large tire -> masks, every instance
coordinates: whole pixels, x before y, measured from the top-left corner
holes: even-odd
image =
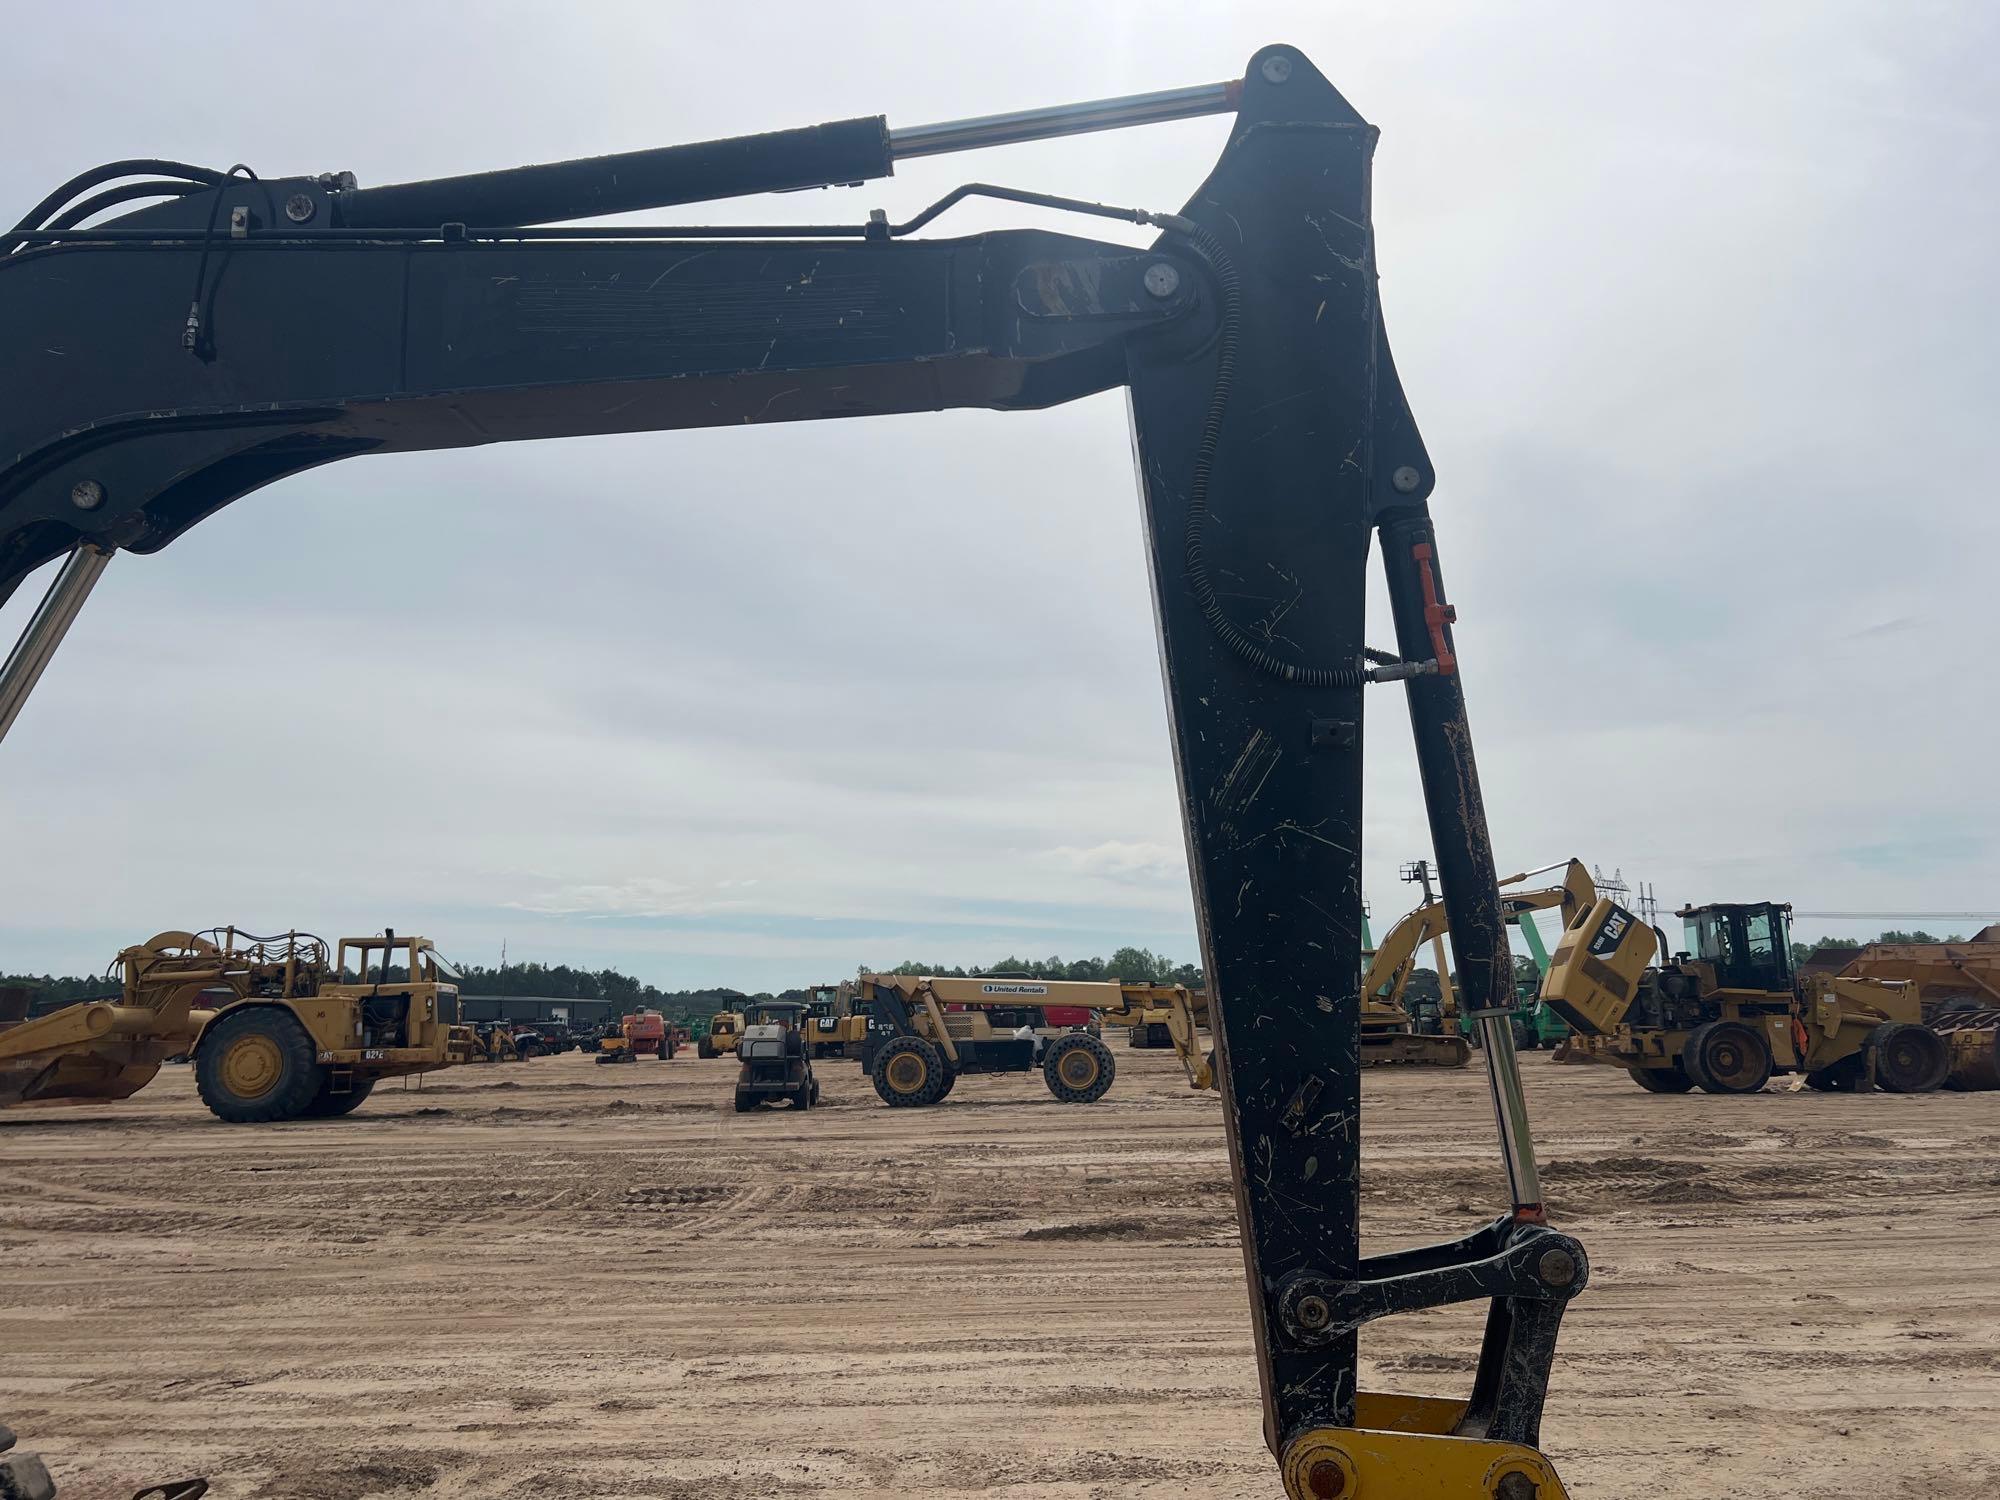
[[[231,1123],[260,1123],[293,1119],[306,1114],[321,1090],[323,1075],[312,1039],[299,1021],[286,1010],[258,1005],[218,1019],[202,1040],[196,1063],[197,1089],[203,1101],[218,1118]]]
[[[1871,1060],[1876,1085],[1886,1092],[1909,1094],[1933,1092],[1943,1084],[1952,1064],[1949,1049],[1941,1036],[1923,1026],[1904,1022],[1889,1022],[1872,1029],[1864,1044],[1864,1052]]]
[[[758,1107],[760,1101],[758,1095],[739,1091],[734,1094],[734,1106],[737,1113],[750,1112]]]
[[[370,1078],[353,1079],[350,1088],[344,1095],[331,1093],[332,1074],[329,1069],[323,1076],[321,1087],[304,1113],[308,1118],[338,1118],[350,1113],[370,1096],[377,1080]]]
[[[908,1035],[894,1038],[878,1051],[871,1072],[871,1081],[884,1102],[894,1107],[922,1107],[938,1102],[948,1087],[949,1074],[939,1049],[925,1038]]]
[[[1060,1037],[1047,1048],[1043,1062],[1043,1073],[1050,1092],[1058,1100],[1071,1103],[1089,1103],[1101,1098],[1111,1085],[1115,1072],[1115,1061],[1111,1052],[1099,1039],[1086,1033],[1077,1032]]]
[[[1713,1021],[1696,1028],[1688,1037],[1681,1061],[1684,1072],[1704,1091],[1715,1094],[1746,1094],[1761,1091],[1772,1074],[1773,1061],[1769,1046],[1761,1033],[1739,1022]]]
[[[949,1095],[960,1075],[959,1070],[947,1064],[945,1070],[943,1082],[937,1096],[940,1101]]]
[[[518,1060],[527,1060],[538,1057],[543,1056],[547,1050],[543,1044],[535,1041],[528,1041],[517,1044]]]
[[[1668,1069],[1634,1068],[1630,1070],[1634,1082],[1645,1091],[1662,1094],[1685,1094],[1695,1087],[1694,1081],[1676,1064]]]
[[[717,1054],[711,1039],[705,1035],[697,1041],[697,1054],[700,1059],[713,1059]]]

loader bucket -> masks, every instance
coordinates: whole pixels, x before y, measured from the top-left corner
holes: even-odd
[[[1940,1012],[1929,1024],[1944,1037],[1949,1050],[1950,1066],[1945,1087],[1962,1091],[1983,1091],[2000,1090],[2000,1009]]]

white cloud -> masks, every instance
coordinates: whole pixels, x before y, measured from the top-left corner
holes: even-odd
[[[96,26],[52,10],[11,27],[0,97],[62,130],[18,133],[0,167],[0,196],[24,208],[83,164],[140,153],[281,171],[351,167],[369,184],[887,111],[896,125],[1222,77],[1275,37],[1301,44],[1383,131],[1375,171],[1385,301],[1399,369],[1442,479],[1435,503],[1499,859],[1511,868],[1577,853],[1686,899],[1786,897],[1824,909],[1958,907],[2000,886],[1990,698],[1977,690],[2000,477],[1991,433],[2000,288],[1987,265],[2000,225],[2000,129],[1983,70],[2000,25],[1989,11],[1832,5],[1576,9],[1541,27],[1504,8],[1249,3],[1181,13],[1020,3],[1008,23],[1029,44],[949,67],[985,40],[930,5],[797,11],[776,48],[761,14],[615,4],[576,8],[560,29],[503,11],[473,32],[421,7],[351,4],[302,69],[264,65],[298,49],[289,8],[191,3]],[[1147,946],[1191,954],[1192,922],[1122,401],[1112,396],[1045,413],[963,413],[556,443],[340,463],[249,497],[155,557],[119,557],[0,753],[0,968],[94,969],[123,943],[170,925],[427,930],[449,950],[629,964],[659,982],[802,983],[857,962]],[[907,165],[867,190],[731,203],[658,219],[896,216],[969,177],[1162,208],[1197,186],[1227,128],[1209,121]],[[1366,888],[1379,914],[1407,903],[1394,873],[1428,844],[1397,692],[1376,691],[1367,728]],[[954,234],[1015,222],[1116,238],[1120,230],[989,205],[939,227]],[[159,70],[196,16],[219,91]],[[38,579],[0,611],[1,647],[33,606]],[[89,74],[94,107],[71,108],[71,79]],[[757,89],[715,59],[755,57]]]

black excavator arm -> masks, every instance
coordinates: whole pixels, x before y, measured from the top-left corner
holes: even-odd
[[[1369,184],[1375,132],[1294,48],[1262,50],[1239,83],[901,133],[875,121],[369,190],[342,175],[262,181],[148,162],[155,205],[88,225],[121,189],[63,208],[107,174],[88,174],[0,239],[0,598],[41,563],[69,559],[0,678],[2,734],[109,554],[156,550],[229,501],[293,472],[361,454],[560,436],[977,407],[1039,408],[1122,385],[1130,394],[1174,751],[1213,1013],[1270,1443],[1293,1497],[1415,1494],[1552,1500],[1562,1488],[1535,1446],[1558,1320],[1588,1275],[1581,1246],[1544,1224],[1507,1022],[1513,980],[1430,517],[1431,467],[1389,357],[1377,295]],[[1364,688],[1404,681],[1467,1012],[1481,1018],[1513,1202],[1508,1213],[1457,1243],[1363,1260],[1358,1241],[1361,746]],[[1214,170],[1178,214],[1146,214],[975,186],[905,224],[631,230],[530,227],[604,212],[887,175],[896,157],[1233,108],[1234,128]],[[1489,1302],[1487,1334],[1470,1400],[1384,1397],[1356,1390],[1358,1328],[1379,1315],[1476,1298]],[[911,234],[969,190],[1153,224],[1162,232],[1147,250],[1030,230],[922,240]],[[1379,537],[1393,605],[1396,651],[1364,643],[1364,567]]]

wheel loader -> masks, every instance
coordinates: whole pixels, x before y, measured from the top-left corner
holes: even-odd
[[[707,1033],[697,1040],[697,1057],[711,1059],[734,1054],[744,1026],[744,1014],[739,1011],[721,1011],[712,1016]]]
[[[1968,940],[1925,943],[1868,943],[1840,971],[1840,977],[1906,981],[1915,986],[1926,1024],[1944,1038],[1951,1060],[1945,1086],[1957,1090],[1982,1091],[2000,1089],[2000,927],[1987,927]]]
[[[169,931],[121,951],[114,965],[121,977],[118,996],[70,1005],[47,1015],[0,1027],[0,1107],[35,1101],[86,1102],[126,1098],[152,1080],[164,1060],[189,1054],[202,1100],[219,1119],[239,1123],[344,1115],[362,1103],[380,1079],[441,1069],[484,1049],[470,1027],[459,1027],[456,976],[423,937],[342,938],[333,960],[323,940],[302,932],[259,938],[232,927],[201,933]]]
[[[852,980],[836,984],[816,985],[809,990],[801,1023],[811,1057],[818,1058],[857,1055],[866,1035],[867,1017],[856,1003],[856,986]]]
[[[1541,995],[1576,1031],[1567,1044],[1571,1058],[1623,1066],[1639,1086],[1655,1093],[1757,1093],[1774,1074],[1803,1074],[1807,1086],[1820,1091],[1849,1091],[1872,1087],[1898,1093],[1928,1093],[1944,1083],[1951,1062],[1942,1036],[1923,1025],[1917,987],[1905,982],[1794,973],[1787,903],[1713,904],[1681,910],[1688,949],[1670,956],[1666,935],[1606,897],[1563,932]]]

